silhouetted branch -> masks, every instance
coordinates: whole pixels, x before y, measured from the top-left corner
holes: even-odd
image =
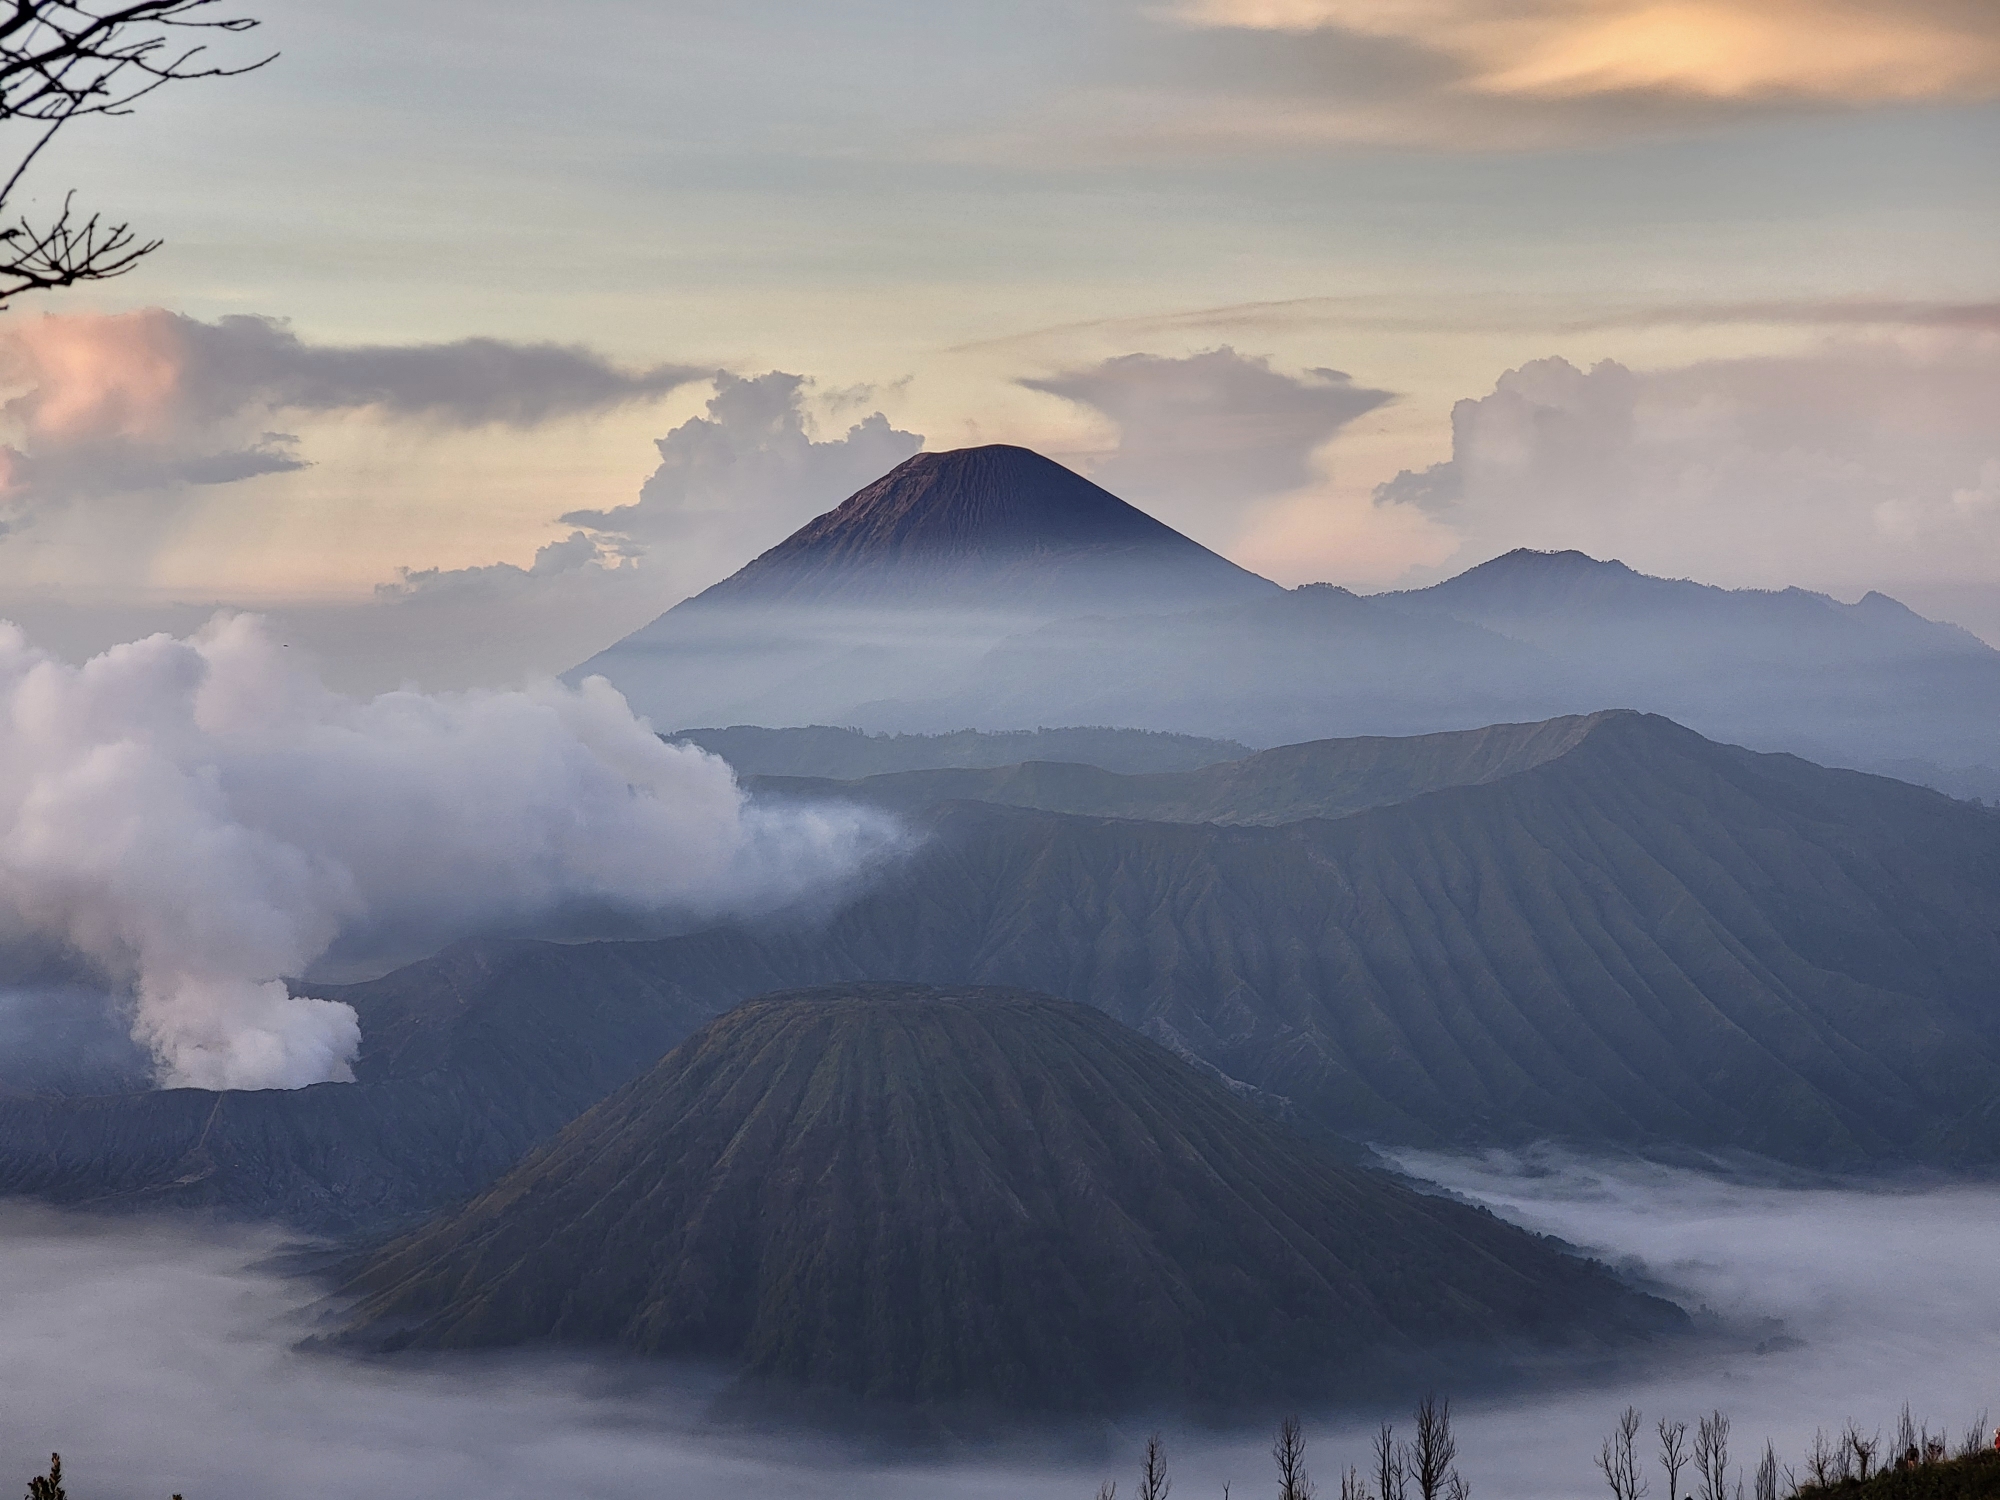
[[[13,199],[28,171],[60,130],[80,117],[128,115],[136,102],[167,83],[241,75],[266,65],[276,54],[240,66],[211,62],[197,32],[240,33],[259,24],[250,17],[217,15],[215,0],[0,0],[0,122],[16,121],[41,127],[0,181],[0,297],[0,308],[21,294],[119,277],[162,243],[156,239],[141,240],[127,222],[107,222],[95,212],[79,220],[70,193],[54,222],[40,223],[13,212]]]

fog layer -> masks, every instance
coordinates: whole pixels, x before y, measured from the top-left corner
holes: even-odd
[[[894,1463],[818,1440],[705,1431],[699,1418],[710,1386],[693,1376],[638,1390],[627,1369],[570,1361],[367,1363],[294,1351],[314,1289],[251,1265],[275,1240],[167,1224],[68,1218],[12,1205],[0,1214],[0,1477],[25,1474],[59,1447],[75,1491],[108,1500],[166,1495],[331,1500],[384,1493],[491,1496],[722,1497],[1088,1497],[1107,1476],[1129,1489],[1142,1421],[1111,1431],[1101,1459],[1064,1446]],[[1816,1428],[1854,1419],[1889,1432],[1901,1401],[1955,1432],[2000,1395],[1990,1356],[2000,1324],[1989,1251],[2000,1187],[1947,1187],[1898,1192],[1746,1186],[1687,1171],[1549,1157],[1403,1157],[1403,1163],[1489,1200],[1509,1216],[1630,1262],[1746,1336],[1668,1372],[1515,1400],[1460,1400],[1461,1468],[1482,1500],[1594,1496],[1602,1485],[1590,1463],[1600,1437],[1628,1400],[1655,1416],[1688,1418],[1718,1406],[1733,1417],[1736,1456],[1749,1471],[1767,1434],[1794,1464]],[[1269,1492],[1266,1435],[1226,1436],[1167,1428],[1176,1497]],[[1347,1462],[1365,1463],[1374,1412],[1309,1423],[1309,1460],[1325,1494]]]

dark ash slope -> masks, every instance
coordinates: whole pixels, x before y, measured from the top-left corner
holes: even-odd
[[[1410,1143],[1515,1143],[1550,1135],[1580,1143],[1746,1150],[1822,1167],[2000,1163],[2000,815],[1905,784],[1716,745],[1658,718],[1600,716],[1564,751],[1516,773],[1332,820],[1244,828],[1095,818],[959,801],[919,815],[929,835],[916,853],[823,921],[805,927],[725,928],[650,944],[475,943],[338,994],[361,1012],[360,1083],[282,1095],[158,1095],[106,1101],[0,1100],[0,1191],[215,1204],[336,1229],[462,1198],[731,1003],[776,989],[868,979],[1020,986],[1091,1004],[1247,1085],[1287,1098],[1306,1121],[1363,1138]]]
[[[1336,1160],[1097,1011],[1020,992],[865,985],[756,999],[715,1021],[468,1206],[390,1246],[359,1275],[358,1337],[385,1348],[461,1348],[556,1342],[728,1359],[752,1379],[902,1403],[975,1400],[1012,1408],[1092,1410],[1143,1397],[1233,1402],[1318,1392],[1378,1370],[1510,1343],[1600,1348],[1681,1325],[1674,1309],[1623,1290],[1604,1272],[1479,1211],[1417,1194]]]

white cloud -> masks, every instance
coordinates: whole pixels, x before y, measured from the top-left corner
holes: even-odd
[[[721,760],[661,741],[606,683],[434,697],[405,691],[357,701],[328,691],[250,616],[221,617],[191,639],[152,636],[71,667],[34,650],[14,626],[0,626],[0,932],[59,939],[135,994],[135,1036],[154,1052],[163,1082],[206,1087],[286,1087],[347,1078],[360,1036],[350,1007],[292,995],[285,984],[337,948],[347,961],[415,956],[464,935],[614,914],[711,915],[773,906],[846,876],[894,834],[860,813],[750,808]]]
[[[1835,342],[1798,356],[1709,361],[1677,368],[1638,371],[1607,360],[1585,371],[1561,359],[1543,359],[1505,373],[1490,394],[1454,407],[1452,458],[1425,471],[1403,473],[1377,490],[1378,505],[1419,509],[1459,534],[1461,562],[1517,545],[1578,548],[1653,571],[1739,584],[1811,582],[1823,587],[1904,579],[1989,579],[2000,571],[2000,516],[1992,500],[2000,470],[2000,341],[1985,335],[1935,334],[1894,341]]]
[[[921,449],[923,437],[894,428],[879,410],[847,428],[842,436],[821,441],[812,437],[806,403],[810,382],[804,377],[775,371],[752,378],[718,373],[706,417],[693,417],[656,442],[661,461],[634,503],[606,510],[576,511],[560,517],[562,523],[595,533],[609,545],[673,572],[690,589],[712,583]],[[854,405],[853,392],[839,392],[840,404]]]
[[[1241,508],[1315,483],[1314,453],[1355,419],[1393,399],[1390,393],[1358,386],[1342,371],[1317,367],[1294,375],[1275,369],[1268,358],[1243,355],[1225,346],[1177,358],[1134,353],[1045,377],[1021,380],[1024,387],[1064,398],[1101,414],[1117,427],[1116,447],[1090,471],[1097,482],[1148,510],[1191,518],[1224,507]]]

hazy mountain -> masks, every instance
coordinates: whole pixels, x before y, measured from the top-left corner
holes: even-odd
[[[1086,1007],[1017,991],[858,985],[758,998],[727,1013],[575,1123],[481,1197],[385,1249],[354,1278],[356,1336],[375,1347],[446,1349],[567,1343],[727,1360],[751,1380],[907,1404],[972,1402],[1070,1413],[1158,1399],[1227,1404],[1366,1384],[1447,1358],[1462,1380],[1468,1353],[1519,1344],[1600,1347],[1684,1324],[1676,1309],[1624,1290],[1603,1270],[1479,1211],[1423,1195],[1344,1163],[1252,1109],[1151,1042]]]
[[[950,682],[951,675],[1007,634],[1051,619],[1094,612],[1143,615],[1279,594],[1278,586],[1231,563],[1065,468],[1024,448],[997,445],[914,456],[742,568],[576,668],[571,677],[604,674],[656,722],[853,723],[846,711],[857,703]]]
[[[1242,758],[1250,748],[1234,742],[1130,729],[1087,727],[985,732],[966,730],[943,734],[869,734],[861,730],[818,726],[775,729],[741,725],[727,728],[683,729],[667,738],[693,743],[725,758],[741,775],[851,779],[887,773],[947,768],[1012,767],[1027,761],[1058,761],[1132,774],[1184,771]]]
[[[1659,718],[1620,713],[1545,729],[1492,735],[1520,753],[1509,774],[1443,740],[1408,741],[1403,785],[1439,789],[1335,819],[1240,827],[1084,816],[955,800],[911,815],[924,840],[833,912],[646,943],[471,943],[368,984],[319,991],[354,1003],[364,1026],[358,1084],[266,1095],[151,1094],[104,1101],[0,1100],[0,1188],[81,1200],[154,1198],[277,1212],[320,1226],[376,1220],[461,1197],[732,1003],[781,988],[862,980],[1022,986],[1093,1005],[1317,1126],[1384,1143],[1516,1143],[1544,1137],[1646,1148],[1741,1150],[1822,1166],[2000,1161],[2000,815],[1899,782],[1715,744]],[[1308,748],[1385,785],[1396,746]],[[1331,771],[1301,778],[1333,797],[1341,779]]]
[[[1599,715],[1406,738],[1367,737],[1292,745],[1186,771],[1120,774],[1096,765],[1049,760],[987,769],[934,769],[872,775],[850,780],[775,775],[751,776],[746,784],[760,794],[861,803],[910,814],[953,800],[974,800],[1050,811],[1172,822],[1276,825],[1311,818],[1338,817],[1447,787],[1480,784],[1520,773],[1566,752],[1604,719]]]
[[[1193,611],[1168,620],[1109,618],[1061,621],[1010,637],[963,670],[943,699],[857,705],[856,717],[914,721],[924,713],[980,725],[1091,720],[1273,744],[1334,735],[1411,734],[1623,707],[1662,713],[1714,737],[1852,766],[1915,759],[1975,767],[1993,759],[2000,739],[2000,654],[1960,629],[1926,620],[1878,594],[1850,606],[1804,591],[1733,591],[1643,576],[1617,563],[1524,551],[1506,555],[1425,592],[1360,597],[1321,584],[1238,605]]]

